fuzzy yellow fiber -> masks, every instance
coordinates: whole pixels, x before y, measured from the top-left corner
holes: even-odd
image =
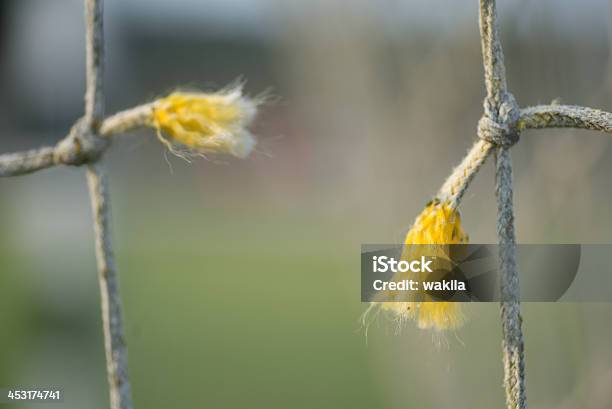
[[[152,118],[152,125],[157,129],[159,138],[171,151],[180,155],[215,153],[228,154],[243,158],[249,155],[255,145],[255,139],[247,129],[257,113],[257,102],[242,95],[240,87],[217,93],[196,93],[176,92],[158,100],[153,105]]]
[[[468,237],[462,229],[460,215],[456,210],[438,200],[434,200],[428,204],[417,218],[406,236],[402,258],[419,256],[419,247],[410,247],[416,244],[427,244],[438,245],[467,243]],[[402,302],[380,302],[381,309],[390,311],[396,314],[400,320],[415,319],[419,328],[441,330],[454,329],[460,327],[464,321],[460,303],[450,302],[428,301],[429,296],[423,292],[420,296],[419,300]],[[448,253],[444,246],[431,246],[437,253],[437,263],[444,263]],[[428,279],[422,275],[419,280]],[[407,277],[393,277],[394,280]],[[432,255],[430,248],[428,255]],[[451,262],[446,259],[447,264]]]

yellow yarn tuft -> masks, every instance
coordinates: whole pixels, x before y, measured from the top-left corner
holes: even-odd
[[[417,218],[406,236],[404,250],[402,258],[407,257],[409,252],[411,257],[418,256],[419,248],[410,246],[414,244],[427,244],[438,245],[467,243],[468,237],[462,229],[460,216],[459,212],[446,203],[442,203],[436,199],[427,205]],[[419,328],[426,329],[443,330],[459,328],[464,322],[464,317],[462,313],[460,303],[452,302],[439,302],[427,301],[429,296],[424,292],[420,294],[420,299],[413,302],[380,302],[380,308],[396,314],[399,320],[415,319]],[[435,247],[435,252],[440,252],[438,259],[443,264],[447,253],[443,246]],[[422,281],[426,276],[419,277]]]
[[[152,125],[157,129],[160,140],[173,152],[183,157],[186,153],[181,151],[180,147],[186,148],[188,153],[202,154],[207,153],[218,153],[229,154],[242,158],[248,156],[255,146],[255,138],[247,129],[253,120],[257,112],[257,102],[242,95],[241,87],[217,93],[197,93],[175,92],[154,102],[152,113]]]

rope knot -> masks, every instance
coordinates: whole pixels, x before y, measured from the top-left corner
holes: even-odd
[[[107,138],[103,138],[88,126],[83,119],[79,119],[71,129],[67,137],[60,141],[55,148],[54,159],[56,163],[60,163],[65,165],[78,166],[88,163],[92,163],[98,160],[107,148],[110,142]]]
[[[502,101],[499,105],[499,109],[495,109],[495,104],[489,98],[485,99],[484,108],[484,114],[479,121],[477,133],[479,138],[498,146],[510,147],[520,140],[520,133],[518,127],[518,122],[520,115],[519,109],[514,97],[511,93],[505,93],[502,97]]]

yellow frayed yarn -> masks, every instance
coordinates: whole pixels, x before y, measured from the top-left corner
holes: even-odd
[[[427,244],[438,245],[468,243],[468,237],[461,227],[461,220],[459,212],[447,203],[442,203],[437,199],[428,204],[417,218],[406,236],[402,258],[414,257],[418,255],[419,248],[410,247],[414,244]],[[396,314],[400,321],[415,319],[419,328],[439,330],[456,329],[464,323],[464,316],[461,310],[461,304],[454,302],[427,302],[428,294],[422,293],[420,300],[412,302],[380,302],[380,308]],[[443,262],[447,253],[443,246],[435,246],[435,251],[440,253],[439,262]],[[394,276],[394,280],[404,278]],[[420,280],[427,279],[423,275]]]
[[[175,92],[154,102],[151,121],[153,126],[157,129],[159,139],[173,152],[181,156],[192,154],[219,153],[232,155],[243,158],[249,155],[255,146],[255,139],[247,128],[253,120],[257,112],[257,102],[244,96],[240,87],[217,93],[199,93]]]

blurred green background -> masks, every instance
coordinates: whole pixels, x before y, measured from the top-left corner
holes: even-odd
[[[468,324],[456,332],[435,334],[408,326],[399,329],[390,317],[380,316],[366,334],[358,319],[367,307],[359,301],[359,252],[361,243],[398,242],[421,209],[473,141],[482,103],[483,89],[476,2],[356,1],[305,2],[272,0],[210,1],[106,0],[107,109],[110,113],[147,101],[178,86],[217,89],[241,76],[248,80],[246,90],[254,95],[270,89],[275,98],[265,109],[254,130],[260,137],[259,151],[245,161],[215,157],[189,164],[167,155],[151,131],[118,137],[106,158],[110,168],[115,246],[122,290],[134,401],[137,408],[488,408],[504,406],[498,305],[468,305]],[[55,385],[64,388],[64,403],[30,407],[107,408],[108,404],[90,212],[83,169],[57,168],[29,176],[0,180],[0,386]],[[55,143],[82,113],[83,75],[83,10],[80,0],[6,0],[0,3],[0,151],[7,152]],[[510,87],[521,105],[560,101],[612,109],[610,54],[610,7],[606,1],[501,1],[502,27]],[[518,241],[525,243],[609,243],[612,239],[611,195],[612,150],[609,135],[568,130],[526,132],[514,150]],[[612,306],[605,304],[528,304],[523,304],[529,404],[533,408],[610,408],[612,376]],[[492,166],[488,162],[465,197],[462,209],[465,228],[474,243],[496,241]]]

